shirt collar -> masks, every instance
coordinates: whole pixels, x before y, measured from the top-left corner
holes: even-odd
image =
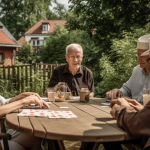
[[[65,67],[64,71],[62,72],[65,73],[70,73],[68,66],[69,67],[68,63]],[[76,74],[83,74],[82,64]]]

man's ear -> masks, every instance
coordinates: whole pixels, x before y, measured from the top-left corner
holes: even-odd
[[[67,62],[68,62],[68,58],[66,54],[65,57]]]

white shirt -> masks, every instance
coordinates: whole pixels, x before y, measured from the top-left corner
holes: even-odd
[[[129,80],[125,83],[123,85],[119,90],[125,95],[123,96],[127,96],[132,98],[133,99],[137,100],[139,102],[143,102],[143,87],[146,85],[147,88],[150,88],[150,74],[147,76],[145,73],[144,69],[142,67],[141,69],[139,65],[135,67],[134,68],[132,74],[132,75]]]
[[[8,104],[10,100],[11,99],[6,99],[0,95],[0,106],[3,105]]]

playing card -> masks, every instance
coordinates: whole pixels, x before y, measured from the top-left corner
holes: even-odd
[[[111,106],[100,106],[104,108],[110,107]]]
[[[23,111],[16,116],[35,116],[35,110],[29,109],[23,109]]]
[[[70,108],[68,107],[59,107],[62,108]]]
[[[66,115],[68,117],[72,118],[76,118],[77,116],[73,113],[71,112],[73,111],[63,111]]]
[[[62,111],[53,111],[52,114],[57,118],[68,118],[64,112]]]
[[[56,118],[52,113],[51,111],[48,115],[48,118]]]
[[[100,103],[104,105],[110,106],[110,103]]]
[[[43,110],[35,110],[35,116],[40,117],[47,117],[48,115],[47,111]]]

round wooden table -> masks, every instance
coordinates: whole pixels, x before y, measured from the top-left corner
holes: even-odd
[[[23,117],[21,116],[17,117],[18,112],[22,111],[23,110],[19,110],[10,114],[6,115],[6,122],[9,127],[26,134],[33,135],[37,137],[49,139],[49,145],[53,145],[54,147],[49,149],[56,150],[54,149],[58,150],[57,146],[59,146],[59,150],[60,149],[64,150],[64,148],[62,140],[79,141],[86,142],[84,143],[92,142],[96,142],[98,147],[99,143],[105,142],[116,141],[123,141],[133,139],[136,137],[131,137],[128,133],[119,128],[115,119],[112,118],[109,112],[110,112],[110,107],[100,107],[105,105],[101,104],[102,103],[106,103],[106,99],[98,98],[92,98],[89,103],[82,103],[78,101],[69,100],[65,102],[56,102],[50,105],[50,110],[68,110],[73,112],[77,117],[78,118],[56,119],[51,119],[39,117]],[[66,109],[61,109],[60,107],[70,107]],[[87,149],[85,148],[80,148],[83,149]],[[57,140],[57,145],[56,143]],[[55,149],[53,148],[56,147]]]

